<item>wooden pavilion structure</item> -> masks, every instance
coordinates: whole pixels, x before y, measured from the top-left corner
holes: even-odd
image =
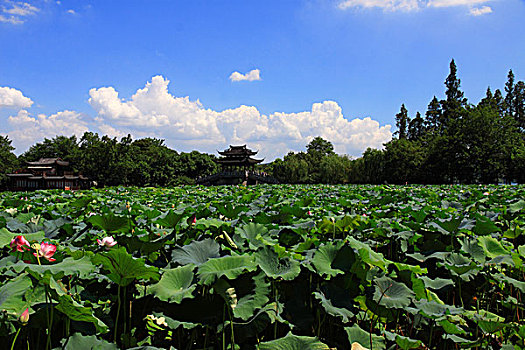
[[[6,174],[10,179],[9,190],[16,191],[24,191],[42,189],[71,189],[69,190],[86,189],[92,186],[92,182],[87,178],[80,174],[76,175],[69,168],[70,163],[59,158],[42,158],[37,161],[31,162],[27,162],[27,166],[23,169],[11,174]]]
[[[258,159],[252,158],[259,152],[248,149],[246,145],[238,146],[233,146],[231,144],[227,150],[217,152],[222,156],[214,161],[221,166],[220,172],[212,175],[197,179],[197,184],[212,185],[235,185],[239,184],[248,185],[253,185],[261,183],[278,183],[277,180],[263,172],[259,172],[255,170],[255,165],[262,163],[265,159]]]

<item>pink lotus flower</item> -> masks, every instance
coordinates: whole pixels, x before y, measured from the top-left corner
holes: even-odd
[[[25,249],[29,249],[30,245],[28,241],[21,235],[20,235],[13,238],[10,243],[10,248],[11,246],[12,251],[16,251],[23,252],[25,248]],[[26,248],[23,246],[27,246],[27,248]]]
[[[34,256],[38,258],[43,257],[47,260],[51,262],[57,260],[51,257],[56,253],[56,246],[52,244],[44,242],[45,243],[41,243],[39,248],[38,248],[36,253],[33,253]]]
[[[29,310],[27,307],[26,309],[21,315],[19,318],[19,321],[24,324],[26,324],[28,322],[29,318]]]
[[[195,225],[197,221],[196,216],[193,216],[192,223],[190,224]]]
[[[311,213],[310,209],[307,213],[307,215],[312,215],[312,211]]]
[[[98,239],[97,240],[97,244],[98,242],[99,246],[105,246],[107,250],[117,244],[113,237],[109,236],[105,237],[102,240]]]

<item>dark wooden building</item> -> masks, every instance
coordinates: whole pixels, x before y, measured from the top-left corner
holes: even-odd
[[[15,191],[22,191],[42,189],[71,189],[69,190],[86,189],[91,187],[92,183],[88,178],[81,175],[75,175],[70,169],[69,162],[58,158],[43,158],[34,162],[28,162],[26,167],[12,174],[6,174],[10,178],[9,189]]]
[[[255,170],[255,165],[259,164],[265,160],[252,158],[259,152],[248,149],[246,145],[240,146],[230,146],[227,150],[217,152],[222,156],[215,161],[220,165],[221,169],[218,173],[212,175],[197,179],[197,184],[210,185],[235,185],[239,184],[248,185],[253,185],[261,183],[278,183],[276,179],[264,173]]]

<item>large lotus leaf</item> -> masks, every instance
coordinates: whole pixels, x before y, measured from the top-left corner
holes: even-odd
[[[351,344],[357,343],[364,347],[368,349],[372,349],[381,350],[386,349],[385,341],[383,337],[374,334],[370,334],[370,333],[362,329],[355,323],[352,327],[345,327],[344,330],[346,331],[350,345]]]
[[[507,249],[505,249],[499,241],[489,236],[483,236],[478,238],[479,245],[481,246],[485,253],[488,258],[493,258],[497,257],[501,255],[506,255],[510,253]]]
[[[423,276],[419,278],[424,282],[425,287],[430,289],[439,290],[447,286],[453,286],[454,284],[453,280],[448,279],[444,279],[440,278],[432,279],[426,276]]]
[[[238,217],[241,212],[247,212],[249,208],[245,206],[233,206],[232,204],[228,202],[229,203],[214,204],[218,212],[219,212],[226,217],[230,219],[234,219]]]
[[[189,264],[187,265],[164,271],[160,280],[158,283],[154,284],[148,288],[148,294],[152,294],[162,301],[180,303],[185,298],[195,298],[192,294],[197,285],[191,285],[194,277],[193,271],[196,266]]]
[[[281,278],[285,280],[292,280],[298,276],[300,272],[300,264],[298,261],[291,259],[287,257],[280,259],[276,253],[269,247],[265,247],[254,254],[257,265],[262,269],[267,276],[276,279]]]
[[[102,264],[105,269],[109,271],[108,277],[114,282],[122,286],[127,286],[135,279],[147,279],[158,280],[159,278],[158,268],[146,265],[144,259],[133,258],[130,254],[127,253],[125,247],[121,247],[117,249],[113,249],[108,252],[100,253],[96,254],[92,259],[94,264]]]
[[[315,253],[312,262],[319,275],[328,279],[338,274],[342,274],[345,272],[339,269],[333,268],[333,263],[336,258],[338,252],[341,248],[342,244],[343,243],[339,242],[335,245],[331,243],[320,246]]]
[[[185,329],[192,329],[197,327],[201,325],[198,324],[189,322],[184,322],[178,321],[161,313],[153,312],[152,314],[158,319],[165,321],[169,328],[174,330],[181,326]]]
[[[99,228],[109,233],[119,233],[117,232],[125,233],[129,232],[131,228],[131,222],[128,217],[118,216],[110,214],[106,214],[104,215],[94,215],[88,218],[86,222],[90,223],[94,226]]]
[[[269,284],[265,280],[265,275],[261,273],[260,275],[254,276],[252,280],[254,285],[250,293],[238,299],[237,303],[233,311],[234,316],[242,319],[246,321],[252,317],[257,309],[261,309],[269,300],[268,295],[270,292]]]
[[[416,294],[405,285],[405,284],[397,282],[387,277],[382,277],[374,280],[375,289],[373,297],[373,300],[383,306],[390,308],[403,308],[408,306],[415,295]]]
[[[295,336],[290,331],[285,337],[266,342],[263,342],[258,345],[257,349],[262,350],[329,350],[330,348],[325,344],[317,340],[317,338],[304,336]]]
[[[502,230],[497,226],[488,218],[484,216],[479,215],[476,219],[476,223],[472,231],[479,235],[488,235],[495,232],[499,232]]]
[[[421,340],[412,339],[408,337],[402,336],[398,334],[387,331],[384,331],[384,334],[388,340],[393,341],[395,341],[398,346],[403,350],[416,349],[420,349],[422,344]]]
[[[377,253],[373,251],[371,247],[364,243],[357,240],[352,237],[348,237],[348,241],[351,247],[357,250],[360,258],[364,262],[369,265],[376,266],[385,271],[388,262],[381,253]]]
[[[337,307],[333,305],[332,300],[326,298],[324,294],[320,292],[314,292],[313,294],[315,298],[319,300],[324,310],[329,314],[336,317],[340,317],[343,323],[347,323],[353,316],[354,318],[354,313],[348,309],[344,307]]]
[[[519,281],[513,278],[506,276],[502,274],[494,274],[493,276],[499,283],[505,282],[517,288],[523,293],[525,293],[525,282]]]
[[[194,241],[189,244],[173,250],[172,255],[172,260],[182,265],[193,264],[197,266],[201,265],[210,259],[219,257],[219,252],[220,246],[215,240],[211,239],[207,239],[200,241]]]
[[[218,277],[224,276],[230,279],[235,279],[245,271],[254,271],[257,267],[254,258],[251,256],[244,255],[240,256],[227,256],[208,260],[207,262],[199,266],[198,273],[200,277],[200,281],[202,284],[209,285],[215,281]]]
[[[513,214],[522,210],[525,209],[525,201],[521,199],[520,200],[509,205],[508,211]]]
[[[63,350],[77,350],[81,349],[86,350],[117,350],[118,348],[116,344],[107,342],[107,341],[99,339],[93,335],[89,336],[85,336],[80,333],[75,333],[74,335],[69,337],[63,346]]]
[[[457,231],[463,219],[459,218],[452,218],[449,220],[439,220],[435,222],[435,226],[436,225],[443,229],[445,232],[450,233]]]
[[[59,297],[59,303],[54,307],[59,311],[66,315],[69,319],[76,321],[89,322],[93,324],[99,333],[106,333],[108,330],[108,328],[101,320],[94,316],[92,309],[88,307],[85,307],[74,300],[68,295],[63,295]]]
[[[483,263],[485,260],[485,253],[483,249],[478,243],[479,242],[475,239],[471,239],[467,237],[465,237],[461,245],[461,249],[472,257],[475,261],[479,263]]]
[[[44,287],[38,286],[33,289],[31,279],[27,274],[23,274],[14,278],[0,287],[0,310],[4,311],[17,317],[27,308],[30,308],[33,304],[45,301],[44,294]]]
[[[184,216],[184,212],[180,213],[175,212],[171,210],[166,213],[156,220],[153,222],[155,223],[166,228],[175,228]]]
[[[256,250],[267,245],[272,245],[278,242],[271,238],[268,233],[268,229],[264,225],[255,223],[250,223],[240,227],[236,227],[235,231],[236,235],[234,240],[236,241],[237,245],[243,245],[243,243],[247,241],[250,249],[252,250]],[[236,238],[239,237],[240,239]]]
[[[0,231],[0,247],[3,247],[9,245],[12,239],[17,236],[21,234],[19,233],[13,233],[8,230],[5,228],[1,228]],[[30,243],[33,242],[40,242],[45,238],[45,234],[44,231],[40,231],[32,233],[24,234],[23,233],[24,238],[26,238]]]
[[[19,273],[25,270],[27,270],[37,277],[47,275],[45,274],[50,274],[54,276],[58,279],[62,278],[64,276],[75,275],[84,278],[86,277],[94,271],[96,267],[92,263],[88,256],[85,256],[79,259],[75,259],[71,257],[66,258],[59,263],[55,263],[47,265],[28,264],[23,262],[18,262],[10,267]]]
[[[423,299],[415,302],[416,308],[426,315],[430,317],[439,317],[447,315],[451,315],[460,314],[463,312],[463,309],[454,307],[454,306],[442,304],[435,301],[428,301]]]

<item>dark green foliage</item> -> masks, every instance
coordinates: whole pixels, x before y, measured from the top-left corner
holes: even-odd
[[[4,188],[7,184],[7,178],[5,174],[15,171],[18,165],[18,161],[16,156],[13,152],[15,148],[11,146],[11,140],[9,140],[8,136],[0,136],[0,189]]]

